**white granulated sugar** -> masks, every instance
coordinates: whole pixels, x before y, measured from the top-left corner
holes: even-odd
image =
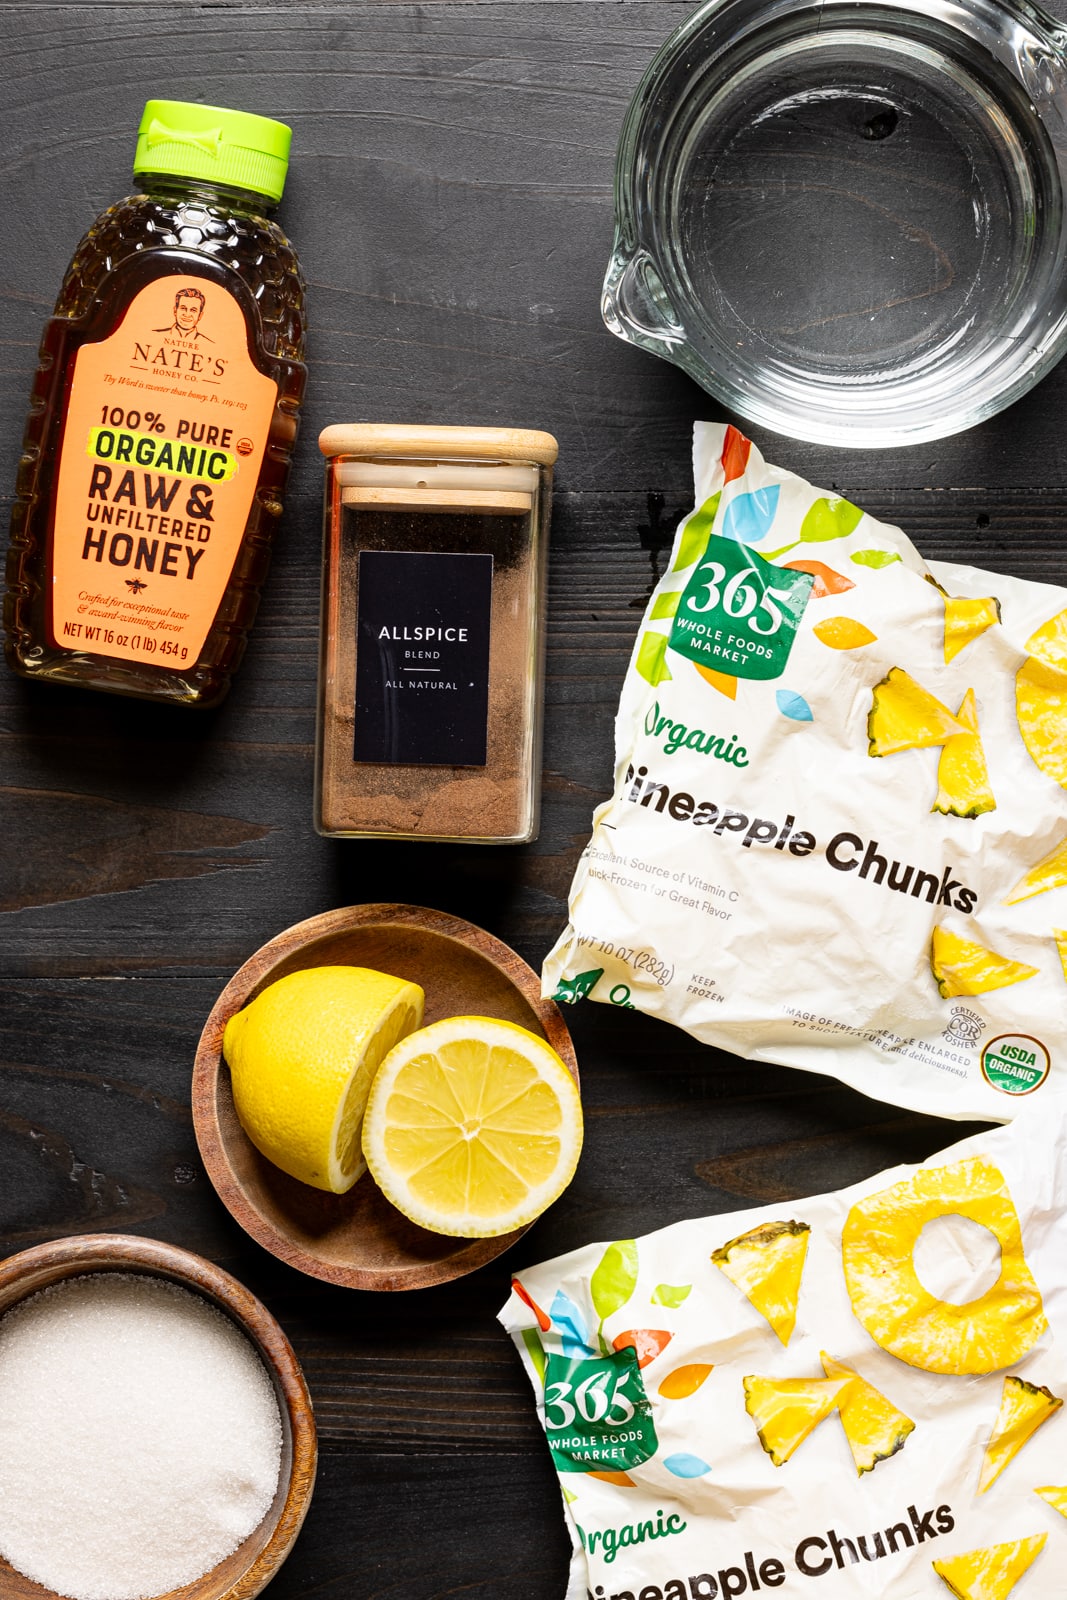
[[[31,1297],[0,1318],[0,1553],[20,1572],[71,1600],[144,1600],[200,1578],[254,1531],[273,1501],[279,1478],[282,1430],[273,1384],[257,1352],[230,1319],[198,1296],[159,1278],[103,1273],[67,1280]]]

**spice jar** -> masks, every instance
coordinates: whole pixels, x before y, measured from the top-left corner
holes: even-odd
[[[546,433],[507,429],[354,424],[327,427],[318,441],[327,459],[315,826],[326,836],[391,837],[494,843],[529,842],[538,826],[547,537],[556,440]]]

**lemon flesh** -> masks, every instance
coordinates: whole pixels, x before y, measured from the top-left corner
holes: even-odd
[[[476,1016],[442,1020],[402,1040],[389,1054],[373,1083],[363,1128],[363,1151],[372,1175],[390,1201],[411,1220],[432,1231],[464,1238],[503,1235],[532,1221],[564,1190],[574,1173],[582,1143],[582,1111],[577,1087],[560,1058],[542,1039],[510,1022]]]
[[[365,1169],[360,1146],[360,1132],[369,1089],[382,1060],[398,1041],[421,1025],[425,995],[418,985],[371,969],[326,965],[291,973],[272,984],[226,1024],[223,1052],[230,1068],[235,1106],[242,1127],[259,1150],[278,1167],[305,1184],[340,1195],[350,1189]]]

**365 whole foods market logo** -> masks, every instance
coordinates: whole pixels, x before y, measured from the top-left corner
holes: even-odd
[[[1030,1036],[1014,1034],[1003,1034],[989,1041],[982,1052],[981,1067],[983,1076],[992,1087],[1004,1093],[1015,1095],[1029,1094],[1041,1086],[1049,1076],[1051,1061],[1050,1054],[1044,1043]]]
[[[575,1473],[601,1468],[620,1472],[651,1459],[658,1447],[651,1406],[643,1385],[635,1349],[628,1346],[603,1357],[585,1358],[549,1354],[546,1361],[544,1411],[547,1437],[557,1471]]]
[[[738,541],[713,535],[708,541],[705,553],[690,577],[678,605],[669,640],[670,648],[699,664],[742,678],[773,679],[782,675],[815,580],[812,574],[775,566]]]

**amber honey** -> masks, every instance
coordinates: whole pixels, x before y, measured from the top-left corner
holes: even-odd
[[[4,615],[9,665],[22,675],[185,704],[212,705],[223,697],[246,646],[282,505],[304,387],[304,285],[294,250],[267,213],[284,179],[288,131],[267,119],[205,107],[150,101],[142,123],[135,172],[144,187],[100,216],[75,252],[42,340],[22,452],[12,524]]]

